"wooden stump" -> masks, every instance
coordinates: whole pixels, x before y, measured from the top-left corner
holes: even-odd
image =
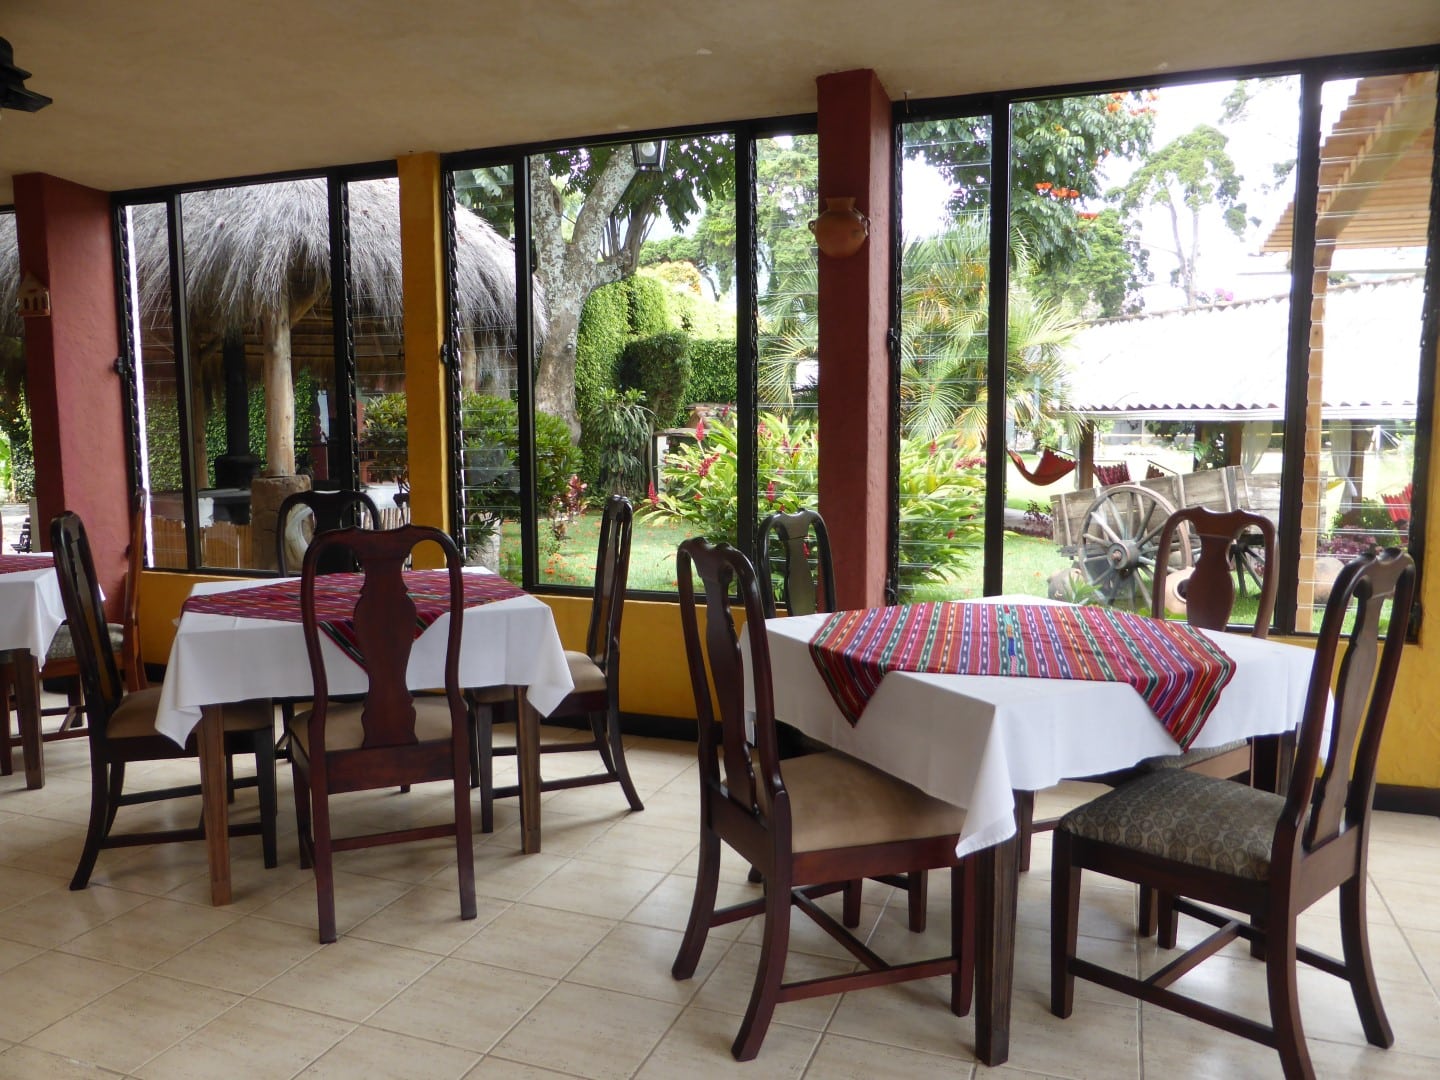
[[[275,537],[279,506],[289,494],[311,489],[309,476],[256,477],[251,483],[251,561],[254,568],[274,571],[278,569],[276,558]]]

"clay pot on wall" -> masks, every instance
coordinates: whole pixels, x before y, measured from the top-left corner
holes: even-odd
[[[827,209],[808,224],[821,252],[831,257],[838,258],[848,257],[858,251],[867,238],[869,221],[865,214],[854,207],[854,197],[826,198]]]

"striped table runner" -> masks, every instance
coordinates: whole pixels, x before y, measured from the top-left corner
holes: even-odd
[[[1205,635],[1185,624],[1143,617],[1103,607],[966,603],[925,603],[913,605],[840,612],[830,615],[810,643],[811,654],[839,709],[854,725],[888,671],[1029,677],[1124,682],[1134,687],[1182,749],[1190,747],[1235,671],[1235,663]]]
[[[190,597],[185,601],[182,611],[291,622],[302,622],[300,603],[300,578],[287,578],[255,588]],[[364,668],[364,659],[355,636],[354,610],[365,575],[358,573],[342,573],[316,577],[315,604],[320,628],[355,662]],[[406,571],[404,578],[416,611],[414,634],[417,638],[449,608],[449,578],[447,570]],[[465,608],[525,595],[523,590],[496,574],[462,574]]]
[[[0,555],[0,574],[5,574],[50,568],[54,566],[53,555],[18,555]]]

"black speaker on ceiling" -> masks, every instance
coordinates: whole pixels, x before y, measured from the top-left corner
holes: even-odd
[[[53,102],[50,97],[25,89],[24,82],[32,74],[15,66],[13,59],[13,50],[8,40],[0,37],[0,109],[12,109],[35,112]]]

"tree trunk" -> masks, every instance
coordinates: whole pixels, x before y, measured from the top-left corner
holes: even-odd
[[[266,477],[290,476],[295,474],[295,447],[294,442],[295,408],[291,350],[291,325],[289,305],[285,303],[280,311],[265,314],[261,320],[266,429]]]

